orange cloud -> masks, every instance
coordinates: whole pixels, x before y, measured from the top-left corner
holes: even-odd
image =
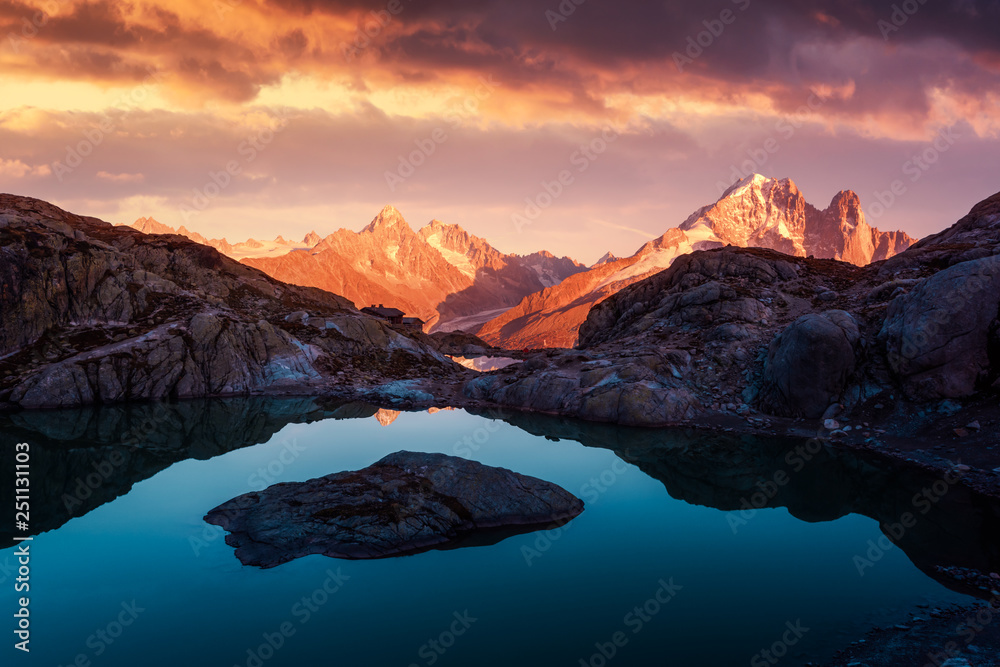
[[[113,174],[103,170],[97,172],[96,175],[98,179],[114,183],[141,183],[146,179],[143,173],[125,173]]]
[[[51,168],[47,165],[30,165],[25,163],[20,160],[8,160],[0,158],[0,177],[15,179],[22,179],[29,176],[39,176],[43,177],[51,175]]]
[[[768,6],[667,2],[662,8],[625,0],[615,10],[598,5],[583,7],[553,27],[534,2],[511,0],[502,8],[482,0],[457,5],[443,0],[306,0],[287,2],[137,0],[129,5],[106,0],[4,0],[0,5],[0,34],[13,35],[0,53],[0,65],[11,78],[25,82],[86,83],[102,90],[140,87],[156,74],[156,94],[141,108],[205,109],[246,104],[266,98],[309,108],[312,95],[350,111],[367,104],[393,116],[431,117],[449,114],[488,76],[502,83],[504,93],[480,101],[471,122],[497,122],[517,127],[554,123],[626,126],[673,104],[721,115],[752,112],[779,115],[795,111],[814,93],[827,101],[813,113],[830,127],[845,127],[879,136],[910,138],[941,124],[941,108],[960,109],[959,102],[944,104],[938,90],[962,88],[943,84],[957,75],[966,88],[995,89],[1000,83],[1000,49],[996,36],[962,13],[928,5],[888,43],[874,26],[883,9],[876,3],[821,2],[808,9],[787,1]],[[692,63],[679,69],[673,56],[683,51]],[[721,7],[734,13],[726,26],[719,22]],[[635,106],[623,105],[621,100],[646,100]],[[328,98],[322,89],[344,91]],[[63,108],[74,108],[68,95]]]
[[[440,128],[449,136],[423,170],[400,190],[419,211],[447,198],[454,207],[488,208],[500,225],[580,144],[608,124],[623,138],[595,170],[601,178],[563,199],[567,218],[599,205],[588,217],[640,229],[619,215],[685,215],[706,198],[683,199],[703,178],[711,192],[771,136],[782,137],[781,151],[760,169],[775,175],[825,174],[839,188],[853,186],[858,160],[843,158],[846,145],[858,152],[874,181],[899,169],[894,159],[877,159],[923,142],[943,126],[958,126],[964,140],[987,157],[1000,128],[1000,47],[994,2],[972,18],[951,3],[929,3],[886,39],[876,26],[890,11],[877,0],[747,3],[732,0],[586,3],[554,24],[535,0],[166,0],[0,0],[0,176],[43,194],[115,208],[121,199],[175,211],[208,176],[240,156],[239,147],[275,114],[289,114],[295,121],[230,184],[219,204],[253,206],[263,218],[292,199],[321,211],[324,202],[351,199],[352,213],[387,204],[383,174],[421,138]],[[101,140],[81,166],[59,181],[50,167],[102,126]],[[960,174],[941,168],[948,185],[978,182],[996,169]],[[662,212],[660,183],[679,201]],[[208,212],[212,224],[229,224],[221,214]],[[723,9],[733,11],[734,20],[721,23]],[[692,61],[678,68],[677,52]]]

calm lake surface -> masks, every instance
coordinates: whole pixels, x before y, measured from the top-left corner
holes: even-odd
[[[12,650],[10,615],[6,613],[4,664],[141,666],[486,665],[604,665],[600,651],[619,641],[609,665],[748,665],[796,624],[801,636],[778,664],[794,665],[825,656],[874,622],[900,623],[917,604],[939,606],[968,599],[936,583],[910,561],[926,557],[927,535],[915,535],[912,545],[890,548],[860,576],[855,558],[883,537],[874,515],[896,512],[886,486],[869,505],[857,489],[913,482],[859,461],[821,454],[813,467],[794,472],[773,503],[781,506],[742,514],[731,512],[783,463],[788,445],[685,433],[659,434],[526,418],[525,427],[460,411],[394,414],[358,406],[319,407],[307,399],[183,403],[158,416],[141,449],[121,442],[153,414],[153,408],[79,411],[3,418],[3,469],[10,470],[13,442],[29,441],[33,449],[33,518],[39,532],[31,544],[32,653],[28,657]],[[296,481],[364,467],[400,449],[458,455],[557,483],[586,501],[585,512],[561,530],[518,535],[497,543],[377,561],[343,561],[313,555],[266,571],[241,565],[219,530],[201,520],[207,511],[233,497],[275,482]],[[111,459],[115,470],[81,503],[79,483]],[[11,572],[0,568],[5,609],[14,609]],[[9,531],[0,552],[0,567],[14,563]]]

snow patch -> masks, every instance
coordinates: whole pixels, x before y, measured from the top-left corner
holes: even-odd
[[[476,268],[469,259],[467,255],[447,248],[443,245],[440,232],[436,232],[426,238],[426,242],[439,252],[449,264],[454,266],[465,275],[471,279],[475,279],[477,273]]]
[[[278,243],[274,241],[268,241],[251,244],[240,243],[233,245],[231,250],[223,253],[235,260],[267,258],[281,257],[297,250],[309,250],[311,247],[300,243]]]
[[[702,250],[720,246],[722,243],[710,228],[703,224],[699,224],[684,233],[686,239],[674,247],[656,249],[648,253],[637,262],[614,273],[596,287],[594,291],[620,281],[633,279],[669,268],[678,257],[698,250]]]
[[[559,284],[561,281],[555,274],[540,264],[534,264],[529,266],[536,274],[544,287],[547,288],[552,287]]]
[[[483,357],[467,358],[459,356],[449,356],[449,358],[466,368],[480,372],[489,372],[502,369],[519,363],[523,363],[523,360],[504,357]]]
[[[749,188],[755,187],[762,189],[767,188],[768,192],[776,181],[758,173],[755,173],[750,176],[741,179],[737,181],[727,190],[723,194],[720,200],[732,197],[738,197],[744,195]]]
[[[430,333],[441,331],[445,332],[464,331],[474,332],[486,323],[500,316],[509,311],[513,307],[505,307],[496,310],[486,311],[441,322],[431,328]]]

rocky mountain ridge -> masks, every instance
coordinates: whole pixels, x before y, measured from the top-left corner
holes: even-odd
[[[737,182],[715,203],[698,210],[679,226],[682,231],[693,232],[705,227],[704,234],[712,234],[725,245],[769,248],[786,254],[838,260],[861,266],[886,259],[906,249],[914,240],[902,232],[883,232],[867,224],[858,195],[848,190],[837,193],[824,211],[808,203],[794,182],[787,178],[779,180],[755,174]]]
[[[592,307],[619,290],[668,268],[680,257],[695,251],[727,246],[768,248],[794,256],[836,259],[860,266],[886,259],[906,249],[914,241],[903,232],[882,232],[867,225],[858,197],[851,191],[843,191],[836,195],[827,209],[821,211],[810,205],[790,179],[775,180],[756,174],[734,184],[718,201],[697,211],[679,226],[643,246],[630,258],[600,262],[588,272],[542,293],[528,297],[512,309],[484,325],[477,334],[489,343],[511,349],[554,347],[572,347],[578,339],[579,328]]]
[[[360,233],[342,229],[323,238],[313,230],[297,243],[278,237],[273,241],[250,240],[232,245],[225,239],[211,239],[185,228],[174,229],[151,218],[140,218],[129,226],[149,234],[177,234],[213,248],[232,258],[262,270],[280,280],[300,285],[317,287],[346,297],[359,308],[378,303],[394,307],[426,321],[428,330],[474,330],[484,322],[515,305],[522,297],[556,284],[587,267],[568,258],[558,258],[545,250],[525,256],[503,254],[488,243],[459,227],[434,220],[415,233],[396,208],[387,205]]]
[[[321,393],[356,392],[359,385],[390,383],[418,367],[437,370],[444,377],[465,371],[431,347],[357,311],[347,299],[317,289],[284,284],[209,247],[175,235],[148,235],[130,228],[71,214],[41,200],[0,194],[0,366],[0,405],[35,408],[269,392]]]
[[[591,268],[595,268],[595,267],[610,263],[621,259],[612,253],[608,252],[599,259]]]
[[[502,254],[482,239],[470,234],[458,226],[435,221],[415,232],[395,207],[386,206],[361,233],[342,229],[326,237],[309,252],[295,252],[272,258],[247,258],[244,262],[286,282],[313,286],[343,295],[360,307],[372,304],[390,305],[426,321],[428,329],[474,328],[487,319],[513,306],[522,298],[584,270],[584,266],[568,258],[557,258],[546,251],[524,256]]]
[[[623,424],[649,426],[717,419],[764,424],[772,418],[830,419],[828,431],[840,429],[834,417],[862,414],[873,423],[893,419],[905,425],[926,405],[992,395],[1000,372],[997,337],[1000,327],[1000,193],[981,203],[952,227],[883,262],[861,267],[839,261],[789,256],[769,249],[724,247],[683,255],[668,269],[622,289],[593,308],[580,328],[578,349],[535,354],[521,364],[474,379],[465,389],[468,397],[494,404]]]
[[[269,257],[280,256],[296,250],[306,250],[315,246],[321,239],[315,231],[308,233],[301,242],[296,243],[286,240],[280,235],[272,241],[266,241],[250,238],[243,242],[231,243],[225,239],[208,238],[183,226],[176,229],[159,222],[151,217],[141,217],[128,226],[147,234],[173,234],[186,237],[195,242],[212,247],[224,254],[238,261],[250,257]]]
[[[873,412],[872,421],[888,418],[887,407],[983,396],[1000,376],[996,338],[1000,325],[1000,194],[981,203],[954,226],[883,262],[861,267],[839,261],[789,256],[770,249],[723,247],[683,254],[669,267],[620,290],[590,310],[580,332],[577,350],[516,354],[525,362],[477,376],[442,357],[441,351],[490,350],[471,336],[407,336],[354,310],[345,300],[325,292],[283,284],[208,248],[174,236],[150,236],[63,212],[38,200],[5,196],[0,201],[0,282],[5,318],[0,337],[0,402],[33,407],[278,390],[328,394],[367,383],[421,405],[498,405],[629,425],[656,425],[714,419],[826,418],[859,410]]]

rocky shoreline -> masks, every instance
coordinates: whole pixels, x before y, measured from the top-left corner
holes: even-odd
[[[29,409],[127,401],[249,395],[323,395],[358,398],[404,407],[506,407],[631,426],[707,425],[751,432],[789,430],[793,426],[816,432],[831,424],[830,435],[851,440],[898,432],[944,403],[958,416],[975,412],[965,405],[997,395],[991,384],[1000,377],[1000,234],[1000,194],[984,201],[950,229],[923,240],[890,260],[862,267],[831,260],[794,257],[765,249],[727,247],[683,255],[668,269],[620,291],[592,309],[575,349],[505,352],[466,334],[414,334],[362,314],[341,298],[318,290],[287,285],[179,236],[150,235],[69,214],[38,200],[0,195],[0,252],[4,253],[1,305],[15,316],[0,324],[0,406]],[[445,355],[519,357],[524,362],[482,375],[461,367]]]
[[[707,435],[794,438],[844,452],[858,452],[992,501],[1000,499],[1000,455],[994,438],[1000,421],[1000,193],[976,205],[963,220],[886,261],[859,267],[836,261],[787,256],[772,250],[726,247],[683,255],[668,269],[632,285],[594,306],[581,329],[577,348],[506,352],[465,334],[417,335],[360,313],[346,300],[323,291],[284,284],[182,237],[150,235],[67,213],[38,200],[0,194],[0,376],[0,412],[221,396],[320,396],[343,401],[361,401],[396,410],[455,407],[487,412],[500,410],[524,422],[546,415],[659,433],[665,428],[699,429]],[[453,362],[447,355],[517,356],[523,362],[490,373],[476,373]],[[975,567],[947,585],[985,600],[993,594],[967,582],[983,581],[995,571]]]
[[[251,395],[261,393],[320,394],[376,374],[382,381],[432,376],[447,378],[463,371],[433,347],[356,310],[348,300],[320,290],[284,284],[182,236],[153,235],[68,213],[40,200],[0,194],[0,353],[0,406],[36,409],[136,401]]]
[[[989,603],[981,602],[944,609],[923,605],[913,611],[906,622],[884,627],[874,628],[863,637],[837,652],[823,667],[893,667],[899,665],[912,665],[916,667],[1000,667],[1000,602]]]

